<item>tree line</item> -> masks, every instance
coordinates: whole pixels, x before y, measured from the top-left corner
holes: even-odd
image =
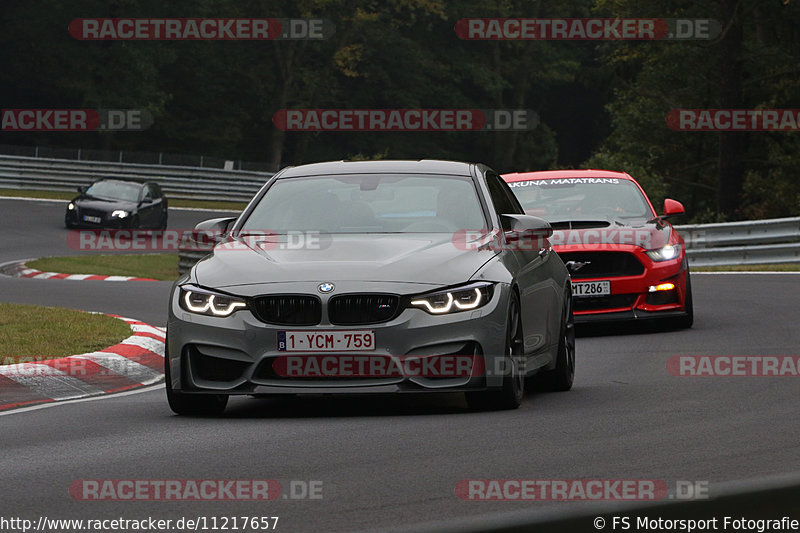
[[[353,0],[197,0],[188,8],[156,0],[35,0],[0,4],[0,108],[59,108],[146,109],[155,119],[145,132],[45,133],[1,132],[0,143],[185,153],[269,163],[272,168],[330,159],[435,158],[482,161],[501,172],[564,168],[604,168],[627,171],[641,182],[656,203],[668,196],[686,203],[690,221],[715,221],[800,215],[800,181],[794,177],[800,153],[800,132],[687,132],[669,128],[666,118],[672,109],[789,109],[800,106],[800,3],[790,0],[688,0],[668,3],[651,0],[577,0],[569,3],[553,0]],[[335,23],[335,33],[325,40],[213,41],[80,41],[66,31],[73,19],[93,17],[232,17],[319,18]],[[530,109],[539,114],[536,128],[518,131],[422,132],[284,132],[272,123],[275,112],[285,109]],[[718,34],[708,39],[680,40],[470,40],[460,38],[454,28],[459,19],[470,18],[605,18],[712,19],[719,22]]]

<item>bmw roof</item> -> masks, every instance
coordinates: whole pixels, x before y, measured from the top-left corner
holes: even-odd
[[[380,160],[376,161],[340,161],[316,163],[286,168],[278,173],[277,178],[291,177],[325,175],[354,174],[376,173],[425,174],[471,176],[472,163],[437,160]]]

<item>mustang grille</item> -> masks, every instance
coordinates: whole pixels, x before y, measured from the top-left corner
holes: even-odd
[[[337,325],[350,325],[371,324],[389,321],[396,316],[399,306],[399,297],[395,295],[375,294],[347,294],[333,297],[328,301],[328,311],[330,322]]]
[[[304,326],[318,325],[321,320],[321,303],[318,297],[306,295],[269,295],[254,298],[251,303],[254,315],[260,320],[266,323],[281,325]]]
[[[576,271],[571,272],[572,279],[603,278],[641,275],[644,271],[644,266],[633,254],[626,252],[567,252],[559,254],[564,262],[574,261],[578,263],[587,263]]]

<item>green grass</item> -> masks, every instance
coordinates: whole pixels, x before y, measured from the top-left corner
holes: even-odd
[[[785,264],[763,264],[741,265],[712,266],[702,267],[692,267],[691,271],[708,272],[721,272],[744,271],[761,272],[766,271],[789,272],[800,271],[800,264],[796,263],[789,263]]]
[[[27,267],[47,272],[54,272],[70,274],[87,274],[130,276],[162,280],[174,280],[179,276],[178,269],[178,254],[114,254],[112,255],[86,255],[42,258],[26,263]]]
[[[16,304],[0,303],[0,364],[10,364],[35,360],[42,360],[96,351],[115,345],[132,334],[130,327],[123,321],[107,316],[66,309]]]
[[[183,207],[203,209],[218,209],[236,211],[242,211],[246,206],[248,202],[218,201],[183,199],[168,199],[169,207]],[[23,197],[62,200],[68,201],[76,196],[78,192],[62,191],[51,191],[20,189],[14,189],[0,188],[0,196]]]

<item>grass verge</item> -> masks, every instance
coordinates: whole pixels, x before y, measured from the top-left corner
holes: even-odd
[[[748,271],[757,272],[761,271],[790,272],[800,271],[800,264],[796,263],[789,263],[785,264],[763,264],[741,265],[710,266],[706,267],[693,267],[690,269],[694,272],[729,272]]]
[[[242,211],[246,206],[248,202],[216,201],[184,199],[168,199],[169,207],[182,207],[202,209],[215,209],[237,211]],[[51,191],[20,189],[16,189],[0,188],[0,196],[23,197],[62,200],[67,201],[73,199],[77,194],[77,192],[63,191]]]
[[[69,274],[88,274],[130,276],[162,280],[174,280],[179,276],[178,269],[178,254],[110,254],[108,255],[86,255],[42,258],[26,263],[27,267],[46,272],[55,272]]]
[[[0,303],[0,363],[7,364],[49,359],[101,350],[118,343],[132,334],[130,327],[123,321],[105,315],[89,313],[67,309],[5,303]]]

